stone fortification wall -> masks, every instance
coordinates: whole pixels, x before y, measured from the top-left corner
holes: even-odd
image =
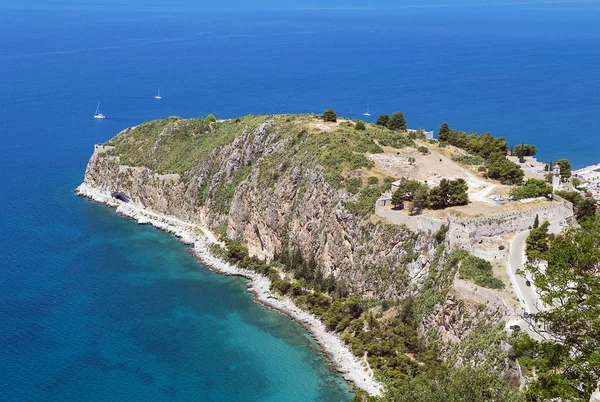
[[[449,222],[442,220],[436,220],[426,216],[420,215],[410,216],[401,212],[392,210],[385,208],[385,205],[389,204],[389,199],[382,198],[376,202],[376,215],[387,220],[389,222],[393,224],[406,226],[412,230],[434,235],[444,225]]]
[[[454,246],[470,250],[472,249],[471,244],[473,240],[519,232],[529,229],[533,224],[537,214],[540,222],[547,221],[553,222],[558,220],[569,221],[573,218],[573,208],[571,203],[562,199],[558,199],[543,206],[534,207],[525,210],[472,218],[462,218],[448,214],[448,221],[437,220],[422,215],[412,216],[385,208],[389,200],[381,197],[376,204],[376,214],[393,224],[404,225],[414,230],[434,234],[445,224],[449,223],[449,230],[446,239]]]
[[[448,217],[451,229],[455,229],[456,233],[462,235],[466,235],[469,239],[473,239],[496,236],[501,236],[510,233],[520,232],[526,230],[533,225],[536,215],[538,216],[540,222],[546,221],[569,220],[573,217],[573,208],[571,203],[561,199],[547,203],[548,205],[530,208],[525,210],[474,218],[462,218],[450,215]]]

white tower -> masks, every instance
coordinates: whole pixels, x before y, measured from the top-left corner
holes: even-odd
[[[553,190],[555,191],[559,189],[561,182],[560,170],[560,166],[556,164],[555,163],[552,173],[552,182]]]

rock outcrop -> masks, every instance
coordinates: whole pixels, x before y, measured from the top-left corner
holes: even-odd
[[[323,168],[309,158],[301,158],[303,150],[296,142],[302,131],[296,136],[281,132],[281,118],[265,118],[254,125],[245,125],[227,142],[211,149],[184,169],[177,171],[154,171],[151,166],[132,166],[131,160],[147,160],[152,165],[164,160],[169,151],[161,148],[174,141],[169,135],[176,132],[184,125],[179,119],[143,139],[146,148],[140,145],[141,128],[127,129],[106,145],[97,145],[86,169],[84,183],[86,187],[106,193],[122,192],[134,203],[149,211],[195,225],[226,232],[229,237],[239,237],[251,253],[265,259],[271,259],[286,248],[297,249],[306,261],[314,259],[324,277],[330,277],[350,292],[380,299],[401,299],[417,295],[429,276],[443,268],[448,250],[436,254],[438,243],[433,232],[415,231],[406,226],[388,224],[372,216],[367,220],[348,210],[346,203],[358,199],[344,188],[332,184]],[[502,319],[505,314],[494,304],[482,310],[479,305],[461,302],[459,292],[453,291],[423,322],[422,332],[437,331],[444,343],[450,344],[462,341],[479,322],[494,323]]]

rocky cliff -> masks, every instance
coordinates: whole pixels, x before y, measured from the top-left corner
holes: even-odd
[[[85,173],[85,183],[94,188],[106,191],[123,191],[134,201],[155,212],[212,228],[225,225],[229,237],[240,237],[253,254],[269,259],[286,247],[297,247],[306,259],[314,258],[326,277],[330,275],[337,280],[345,282],[351,291],[378,297],[404,297],[424,282],[436,243],[432,237],[412,232],[408,229],[362,219],[345,209],[345,203],[357,199],[342,187],[333,185],[325,178],[327,171],[312,160],[303,160],[300,154],[303,143],[291,135],[302,131],[283,132],[290,128],[281,124],[282,117],[266,118],[246,123],[214,123],[214,125],[235,124],[239,131],[232,141],[212,150],[181,172],[157,171],[148,166],[132,166],[127,163],[133,158],[120,145],[137,141],[144,134],[139,127],[126,130],[104,146],[97,146]],[[164,158],[161,141],[171,141],[185,123],[176,119],[157,132],[149,149],[135,149],[153,161]],[[328,135],[327,131],[315,130],[314,135]],[[205,135],[220,135],[216,129]]]
[[[184,120],[176,118],[146,123],[124,131],[105,144],[97,145],[87,167],[84,181],[87,186],[105,192],[123,192],[136,204],[156,213],[225,233],[232,238],[239,238],[251,253],[269,260],[286,249],[297,249],[306,261],[314,260],[323,277],[332,279],[350,292],[381,300],[414,297],[421,302],[422,334],[435,333],[448,350],[468,338],[478,323],[496,323],[504,317],[505,311],[496,303],[460,303],[460,294],[453,282],[456,266],[448,268],[446,263],[451,251],[441,245],[435,234],[412,230],[406,226],[386,224],[373,215],[376,200],[389,183],[364,155],[368,152],[383,152],[379,145],[404,146],[411,140],[382,128],[369,126],[365,132],[355,131],[351,122],[324,123],[311,116],[271,116],[267,117],[247,117],[230,121],[208,122],[202,119]]]

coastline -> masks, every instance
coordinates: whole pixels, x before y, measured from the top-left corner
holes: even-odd
[[[209,250],[209,244],[219,242],[212,232],[206,228],[171,217],[157,214],[131,202],[127,203],[112,198],[110,193],[101,191],[82,183],[75,191],[78,195],[83,196],[93,201],[114,207],[119,215],[136,220],[140,224],[148,224],[172,234],[185,244],[192,246],[189,251],[206,268],[223,275],[240,276],[249,279],[248,292],[252,293],[255,301],[288,317],[301,325],[310,333],[330,359],[331,364],[347,381],[351,381],[356,387],[366,391],[369,395],[380,396],[383,386],[372,377],[372,370],[353,354],[346,344],[335,334],[328,331],[319,319],[295,305],[291,299],[270,293],[270,279],[253,271],[238,268],[212,255]]]

